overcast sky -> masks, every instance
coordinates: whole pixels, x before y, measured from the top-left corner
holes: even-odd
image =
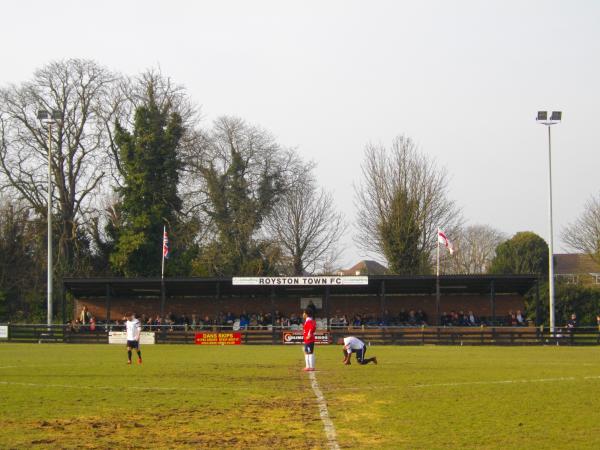
[[[331,191],[351,225],[354,219],[353,184],[358,180],[364,145],[371,141],[387,144],[400,133],[413,138],[425,152],[438,160],[451,174],[450,195],[462,208],[468,223],[491,225],[507,233],[530,229],[548,239],[547,130],[534,121],[537,109],[563,110],[563,123],[553,127],[553,160],[556,251],[564,250],[559,239],[560,229],[580,214],[587,198],[600,192],[600,152],[597,127],[600,116],[600,1],[325,1],[106,1],[10,1],[2,3],[0,33],[0,85],[27,80],[36,68],[55,58],[91,58],[115,71],[134,74],[157,65],[176,82],[185,86],[194,100],[201,105],[205,125],[220,114],[238,115],[271,131],[282,145],[296,147],[301,155],[318,163],[318,180]],[[347,238],[342,263],[347,266],[364,256]]]

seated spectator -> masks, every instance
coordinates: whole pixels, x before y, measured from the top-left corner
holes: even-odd
[[[408,321],[408,315],[405,310],[406,309],[402,308],[398,316],[398,320],[399,324],[404,325],[406,325]]]
[[[390,313],[389,312],[386,308],[383,313],[383,315],[381,321],[380,320],[380,325],[385,326],[387,326],[392,322]]]
[[[468,325],[471,326],[476,326],[479,322],[478,318],[474,315],[473,311],[469,311],[468,316]]]
[[[573,329],[577,327],[577,318],[575,313],[574,312],[571,316],[570,320],[567,323],[566,327],[569,329]]]
[[[443,326],[449,326],[451,323],[451,319],[450,315],[443,311],[440,317],[440,325]]]
[[[183,325],[186,331],[190,324],[190,320],[185,313],[180,317],[180,321],[181,325]]]
[[[423,325],[427,325],[427,314],[421,309],[419,309],[416,314],[417,322],[419,324]]]
[[[258,322],[258,317],[256,314],[252,314],[250,317],[249,326],[251,328],[255,328],[258,326],[259,320]]]
[[[171,312],[169,312],[166,317],[165,323],[168,325],[172,325],[175,324],[176,320],[176,319],[175,315]]]
[[[522,315],[521,310],[517,310],[516,317],[518,326],[526,326],[527,324],[527,322],[524,316]]]
[[[417,319],[415,310],[411,309],[408,314],[408,321],[407,321],[409,325],[413,326],[417,324]]]
[[[272,315],[270,312],[266,312],[268,313],[264,314],[262,320],[261,325],[265,328],[272,324]]]
[[[285,328],[286,329],[290,327],[290,319],[286,317],[281,317],[277,320],[279,320],[279,324],[281,328]]]
[[[206,315],[203,320],[202,323],[202,327],[205,329],[211,328],[215,323],[214,322],[208,315]]]
[[[347,316],[348,315],[343,315],[341,319],[340,323],[342,327],[347,327],[349,324],[349,320]]]
[[[249,325],[250,321],[250,319],[248,315],[244,310],[240,316],[240,329],[247,329]]]

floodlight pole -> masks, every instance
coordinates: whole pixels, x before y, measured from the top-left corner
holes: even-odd
[[[553,244],[553,209],[552,186],[552,167],[551,144],[551,124],[547,124],[548,136],[548,161],[549,199],[549,276],[549,315],[551,332],[554,333],[555,327],[555,302],[554,269]]]
[[[53,253],[52,230],[52,121],[48,121],[47,125],[48,127],[48,183],[47,204],[48,208],[47,215],[47,286],[47,324],[51,326],[53,315]]]
[[[53,317],[53,250],[52,227],[52,136],[52,125],[61,119],[61,113],[57,110],[49,111],[43,109],[38,110],[37,117],[43,125],[47,125],[48,165],[48,175],[47,208],[47,325],[51,326]]]
[[[549,238],[548,247],[549,259],[548,263],[549,303],[549,314],[550,330],[552,334],[555,332],[555,284],[554,275],[553,228],[553,207],[552,184],[552,156],[551,133],[551,126],[560,122],[562,117],[562,112],[558,111],[553,111],[551,116],[548,120],[547,112],[543,111],[538,111],[538,122],[546,126],[548,131],[548,178],[549,188],[548,193],[549,209]]]

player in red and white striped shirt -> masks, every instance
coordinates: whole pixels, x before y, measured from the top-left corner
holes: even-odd
[[[305,358],[306,367],[302,370],[307,371],[315,371],[315,360],[314,349],[315,341],[316,323],[313,316],[312,310],[307,308],[303,314],[304,321],[305,320],[303,328],[303,338]]]

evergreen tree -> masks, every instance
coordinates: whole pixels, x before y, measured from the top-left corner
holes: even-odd
[[[381,237],[383,253],[389,264],[390,273],[405,275],[417,275],[430,272],[430,267],[427,253],[423,252],[420,247],[421,230],[416,219],[419,207],[417,200],[409,198],[408,192],[404,190],[398,190],[395,194],[388,213],[382,220],[379,226],[379,230]]]
[[[115,248],[109,259],[115,271],[126,276],[150,276],[160,274],[163,225],[171,229],[178,225],[178,214],[181,210],[182,202],[178,194],[179,171],[181,165],[178,155],[179,142],[184,131],[181,116],[173,110],[169,103],[158,106],[152,83],[148,89],[146,104],[136,107],[133,132],[128,131],[117,122],[115,128],[115,142],[118,147],[123,183],[117,190],[120,201],[121,223],[119,229],[115,230]]]
[[[496,251],[496,255],[491,264],[490,272],[494,274],[533,274],[546,275],[548,272],[548,245],[540,236],[532,232],[518,232],[510,239],[498,245]]]

